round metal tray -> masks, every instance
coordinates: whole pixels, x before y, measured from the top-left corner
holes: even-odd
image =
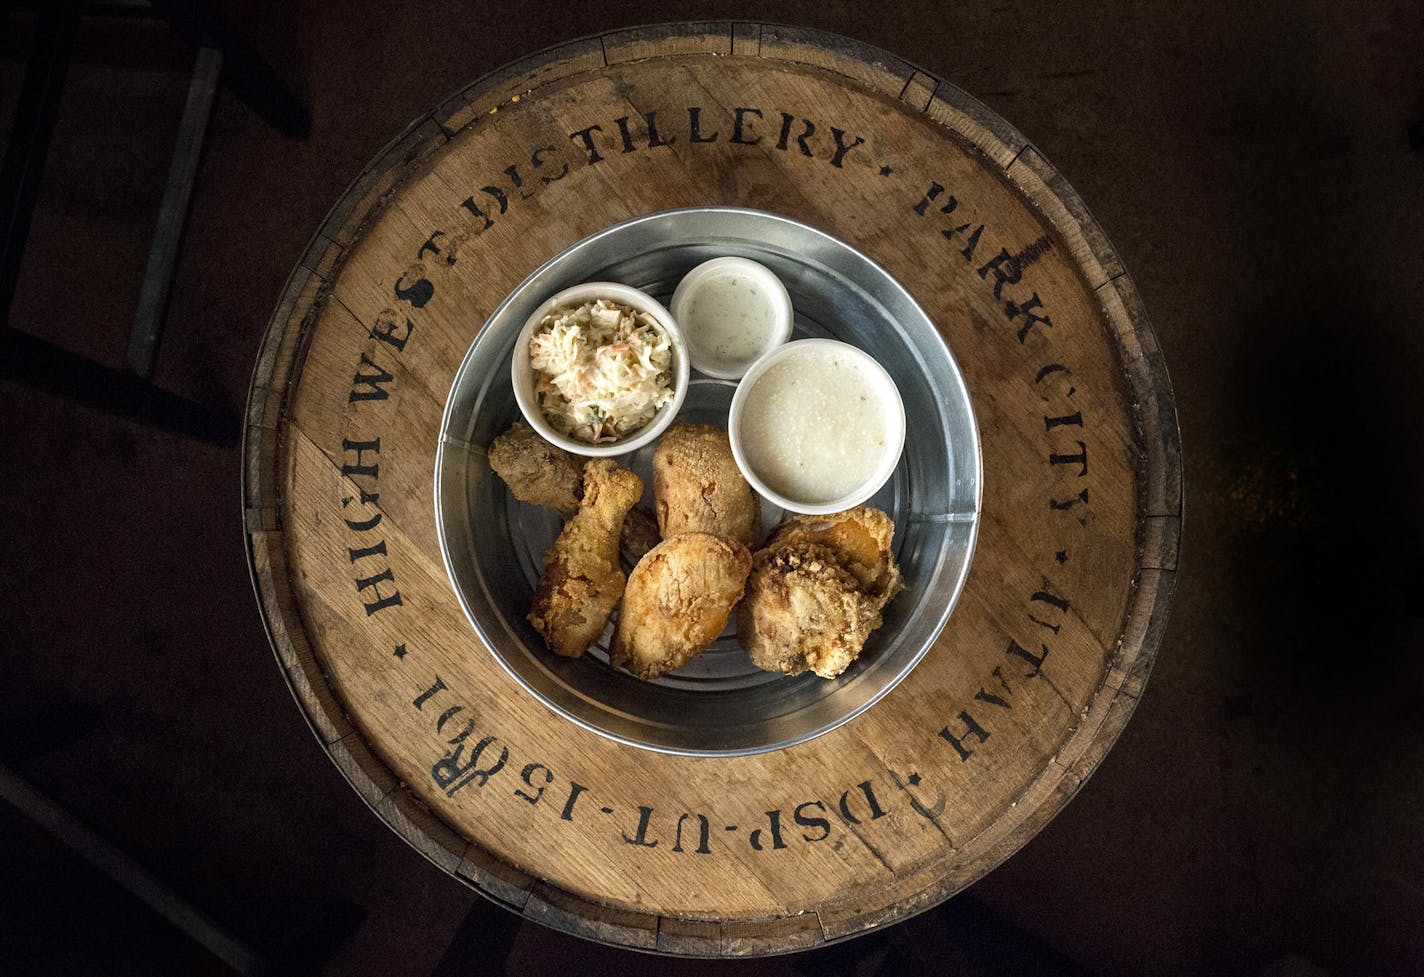
[[[635,746],[679,754],[729,756],[765,752],[800,743],[839,726],[874,704],[913,669],[940,634],[964,585],[978,528],[981,479],[979,436],[960,369],[931,320],[895,280],[859,251],[807,225],[773,214],[737,208],[694,208],[634,218],[585,238],[541,266],[507,297],[476,336],[457,373],[442,420],[436,461],[435,506],[441,552],[455,592],[475,631],[510,675],[555,712],[589,730]],[[525,619],[544,557],[562,526],[557,513],[516,502],[488,464],[485,448],[519,416],[510,385],[509,360],[520,326],[545,297],[567,286],[590,280],[623,281],[666,303],[682,275],[704,260],[723,255],[745,255],[771,268],[786,283],[796,316],[792,338],[829,337],[860,346],[881,361],[899,386],[907,417],[906,448],[892,477],[868,503],[884,510],[895,522],[894,550],[907,587],[885,608],[883,626],[871,635],[860,658],[836,680],[763,672],[751,664],[729,627],[707,651],[679,670],[649,683],[609,667],[607,650],[613,627],[579,660],[553,656]],[[679,420],[725,426],[735,382],[695,374]],[[651,445],[618,460],[644,478],[646,502],[652,499]],[[763,503],[764,530],[781,521],[782,511]]]

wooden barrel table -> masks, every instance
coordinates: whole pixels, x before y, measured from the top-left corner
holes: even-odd
[[[323,748],[378,816],[434,863],[524,917],[605,943],[685,955],[740,956],[812,948],[900,921],[960,891],[1020,848],[1072,797],[1121,732],[1145,686],[1173,593],[1182,496],[1179,440],[1168,375],[1131,278],[1072,188],[1019,132],[962,91],[880,50],[834,35],[743,22],[632,29],[567,43],[493,72],[433,111],[386,148],[334,208],[291,278],[260,351],[249,402],[244,453],[245,530],[260,606],[282,669]],[[844,725],[791,748],[739,757],[673,756],[619,743],[559,718],[503,671],[465,619],[441,560],[432,490],[441,413],[466,348],[503,298],[548,258],[602,228],[646,213],[727,204],[789,216],[858,248],[891,274],[926,312],[962,367],[982,439],[983,495],[977,548],[959,604],[924,659],[886,698]]]

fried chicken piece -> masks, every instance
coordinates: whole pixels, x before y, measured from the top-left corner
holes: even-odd
[[[652,511],[648,507],[639,505],[629,511],[622,528],[620,544],[621,556],[631,566],[636,566],[661,540],[656,519]]]
[[[488,460],[495,473],[505,482],[516,499],[522,502],[553,508],[568,518],[579,510],[584,474],[583,459],[546,441],[528,423],[518,421],[492,441],[488,450]]]
[[[856,576],[839,565],[832,550],[818,544],[792,542],[759,551],[754,558],[745,598],[738,611],[737,637],[755,665],[763,669],[795,675],[809,670],[826,679],[838,676],[858,657],[870,633],[881,625],[880,601],[864,592]]]
[[[724,629],[733,606],[741,599],[752,562],[750,551],[740,543],[706,533],[694,532],[674,535],[657,546],[638,564],[629,578],[610,655],[613,667],[624,667],[641,679],[652,679],[677,669],[707,648]]]
[[[619,565],[619,535],[627,513],[643,494],[642,480],[607,458],[595,458],[585,462],[581,506],[565,525],[545,558],[545,569],[538,583],[528,620],[543,637],[549,649],[563,657],[578,657],[597,639],[624,590],[626,578]]]
[[[686,532],[705,532],[724,537],[751,547],[757,545],[761,535],[760,503],[754,491],[737,466],[726,430],[712,426],[692,424],[675,424],[663,434],[653,457],[653,479],[659,529],[665,539]]]
[[[493,470],[506,484],[517,501],[552,508],[567,518],[578,511],[583,483],[583,459],[546,441],[525,422],[517,421],[489,445],[488,458]],[[629,512],[621,533],[621,552],[630,565],[635,565],[660,539],[655,517],[648,508],[638,507]]]
[[[767,548],[777,548],[789,544],[809,543],[823,546],[830,550],[838,564],[855,576],[866,593],[879,601],[881,608],[903,588],[901,572],[895,563],[891,547],[894,531],[893,521],[881,510],[866,505],[824,516],[804,515],[792,517],[777,527],[768,538]]]

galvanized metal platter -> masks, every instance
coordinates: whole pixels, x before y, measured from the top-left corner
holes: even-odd
[[[845,723],[878,701],[918,664],[949,618],[967,576],[977,532],[982,482],[979,437],[964,379],[937,326],[890,275],[850,245],[795,219],[742,208],[710,207],[669,211],[629,220],[591,235],[549,260],[516,288],[481,327],[458,370],[442,417],[436,461],[435,501],[440,547],[453,589],[471,625],[501,665],[530,693],[567,720],[618,741],[662,752],[719,757],[760,753],[801,743]],[[885,609],[884,620],[855,664],[836,680],[764,672],[751,664],[729,627],[705,653],[675,672],[649,683],[609,667],[607,649],[613,626],[582,659],[562,659],[550,654],[525,618],[545,555],[562,526],[556,512],[517,502],[488,465],[485,448],[520,415],[510,387],[509,362],[519,328],[540,302],[557,290],[589,280],[617,281],[645,290],[666,304],[683,275],[704,260],[724,255],[743,255],[769,267],[786,283],[796,316],[792,339],[829,336],[872,352],[896,380],[910,421],[904,452],[889,482],[868,502],[889,514],[897,526],[893,546],[907,586]],[[725,426],[735,383],[695,374],[679,420]],[[642,477],[651,502],[651,445],[618,459]],[[763,525],[766,531],[782,519],[782,511],[764,502]]]

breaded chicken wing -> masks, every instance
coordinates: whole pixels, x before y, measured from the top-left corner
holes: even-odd
[[[624,590],[626,579],[619,565],[619,533],[628,512],[643,494],[641,479],[609,459],[597,458],[585,462],[581,506],[566,524],[545,558],[545,569],[538,583],[528,620],[543,637],[549,649],[564,657],[578,657],[597,639]]]
[[[546,441],[528,423],[517,421],[490,443],[487,460],[518,501],[553,508],[566,517],[578,512],[584,474],[584,460]]]
[[[655,547],[636,567],[629,577],[611,650],[611,663],[616,667],[624,667],[641,679],[652,679],[678,668],[707,648],[723,630],[734,605],[742,596],[752,560],[749,550],[740,543],[706,533],[694,532],[675,535]]]
[[[737,637],[758,668],[795,675],[809,670],[826,679],[840,675],[860,653],[869,634],[881,624],[880,602],[863,591],[857,577],[839,565],[831,549],[817,544],[792,542],[760,551],[755,555],[744,599],[738,611]]]
[[[518,501],[554,509],[567,518],[578,511],[582,491],[584,459],[546,441],[526,423],[518,421],[491,443],[488,450],[488,459],[492,467]],[[622,529],[621,552],[628,565],[635,565],[660,539],[657,522],[650,508],[640,506],[629,512]]]
[[[726,430],[712,426],[692,424],[675,424],[664,433],[653,456],[653,478],[658,524],[664,539],[685,532],[703,532],[725,537],[752,548],[759,542],[761,533],[760,503],[754,491],[737,466]]]
[[[864,591],[883,606],[903,587],[901,573],[894,561],[891,545],[894,532],[894,522],[882,511],[867,505],[833,514],[794,516],[777,527],[768,538],[767,548],[778,548],[786,544],[811,543],[826,547],[833,555],[836,562],[856,577]]]

